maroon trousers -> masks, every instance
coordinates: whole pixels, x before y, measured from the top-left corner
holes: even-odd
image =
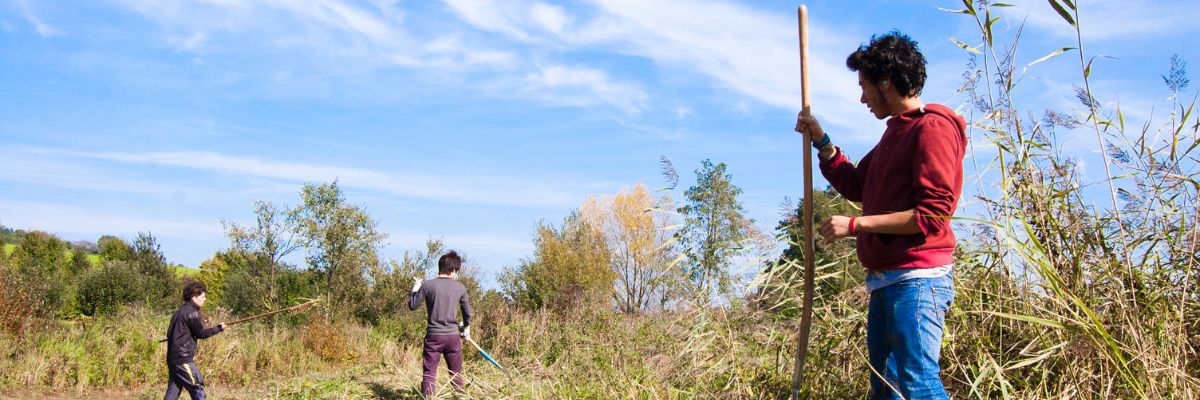
[[[437,368],[441,355],[445,356],[447,366],[452,376],[452,385],[457,389],[461,389],[463,385],[462,370],[462,344],[458,335],[440,335],[436,336],[425,336],[423,350],[423,377],[421,385],[421,392],[428,397],[435,393]]]

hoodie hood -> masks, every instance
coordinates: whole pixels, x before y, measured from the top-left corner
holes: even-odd
[[[900,128],[905,131],[910,126],[918,122],[926,114],[935,115],[944,118],[952,123],[956,127],[959,134],[965,140],[965,135],[966,123],[964,118],[951,109],[941,104],[927,104],[921,107],[908,110],[898,115],[887,120],[886,124],[890,128]]]

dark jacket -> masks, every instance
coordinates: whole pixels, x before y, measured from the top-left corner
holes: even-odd
[[[909,110],[887,120],[887,128],[879,142],[855,167],[841,151],[829,160],[820,163],[822,173],[834,188],[847,199],[862,203],[862,216],[877,215],[914,209],[920,233],[905,235],[879,234],[860,232],[856,236],[857,254],[864,267],[873,270],[937,267],[951,263],[956,240],[949,222],[961,197],[963,181],[963,162],[966,146],[965,121],[952,110],[942,105],[930,104],[920,108]]]
[[[197,352],[197,346],[196,339],[205,339],[223,331],[218,325],[205,329],[201,320],[199,308],[196,304],[189,300],[182,305],[172,316],[167,333],[167,362],[169,366],[179,365],[193,362],[193,358]]]
[[[445,277],[439,277],[424,282],[419,291],[410,293],[408,304],[410,310],[417,310],[423,301],[427,307],[427,336],[457,335],[459,332],[457,316],[460,309],[463,317],[463,325],[468,327],[471,323],[471,312],[469,304],[467,290],[463,284],[453,279]]]

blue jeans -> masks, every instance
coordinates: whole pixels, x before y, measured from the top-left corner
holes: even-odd
[[[886,384],[875,372],[871,372],[871,399],[899,399],[896,390],[907,400],[928,399],[949,399],[941,380],[939,362],[945,315],[953,300],[954,290],[952,274],[937,278],[919,278],[903,281],[878,289],[871,293],[867,322],[867,341],[871,368],[886,377]]]

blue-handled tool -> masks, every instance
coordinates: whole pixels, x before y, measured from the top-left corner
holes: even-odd
[[[466,340],[474,346],[478,351],[485,359],[505,373],[506,377],[511,381],[511,377],[508,371],[502,366],[493,358],[476,343],[473,339],[468,336]]]

